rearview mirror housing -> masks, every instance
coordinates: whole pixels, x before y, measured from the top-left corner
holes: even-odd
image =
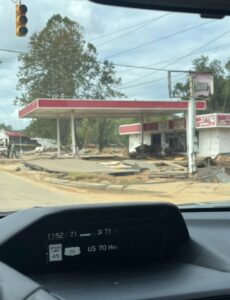
[[[159,10],[190,13],[197,13],[201,15],[201,17],[210,18],[222,18],[227,15],[230,15],[230,0],[205,0],[207,1],[194,0],[190,1],[186,0],[91,0],[89,1],[100,3],[100,4],[111,5],[127,7],[140,8],[146,9]]]

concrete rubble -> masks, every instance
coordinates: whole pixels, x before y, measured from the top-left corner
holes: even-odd
[[[147,183],[153,180],[161,179],[184,180],[190,179],[202,182],[219,183],[230,183],[230,155],[222,155],[215,159],[208,158],[202,159],[197,159],[197,174],[191,178],[188,173],[187,166],[187,159],[183,156],[173,157],[166,159],[158,159],[154,158],[144,159],[124,159],[108,154],[101,154],[89,155],[89,158],[85,159],[80,157],[74,159],[69,157],[68,158],[58,159],[52,156],[52,153],[46,153],[46,156],[35,157],[25,160],[25,166],[38,171],[67,174],[72,172],[83,173],[95,173],[95,177],[99,174],[104,174],[112,176],[128,176],[138,174],[143,174],[144,171],[146,176],[139,177],[141,182]]]
[[[197,175],[197,180],[202,182],[221,183],[230,183],[230,175],[226,172],[225,168],[221,167],[209,167],[205,168],[202,168],[198,170]]]

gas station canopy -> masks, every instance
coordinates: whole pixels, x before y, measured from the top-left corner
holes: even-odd
[[[57,118],[68,118],[72,115],[77,118],[92,117],[107,117],[109,118],[114,117],[118,118],[119,117],[140,117],[141,115],[168,114],[183,112],[188,110],[188,101],[140,101],[118,100],[97,100],[51,99],[36,99],[19,111],[19,118],[46,118],[50,119]],[[206,110],[206,101],[196,101],[196,110]]]
[[[58,157],[60,157],[61,151],[60,120],[61,119],[70,119],[71,123],[72,149],[73,157],[75,157],[77,145],[76,146],[75,125],[76,118],[93,117],[97,118],[99,117],[110,118],[114,117],[118,118],[135,117],[140,117],[143,125],[144,116],[158,114],[173,114],[185,111],[188,111],[189,101],[138,101],[116,100],[91,100],[57,99],[36,99],[18,112],[20,118],[49,119],[56,119],[57,125],[57,141]],[[206,110],[206,101],[196,101],[196,110]]]

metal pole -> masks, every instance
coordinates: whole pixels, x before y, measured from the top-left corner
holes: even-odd
[[[141,115],[141,154],[143,158],[144,155],[144,117],[142,113]]]
[[[190,174],[194,174],[196,171],[196,159],[195,154],[196,156],[195,149],[195,126],[196,114],[196,110],[194,94],[194,81],[193,74],[194,73],[190,72],[190,99],[188,107],[188,138],[188,144],[187,142],[188,148],[188,162],[189,172]]]
[[[161,154],[162,156],[166,155],[166,151],[165,153],[166,147],[166,134],[167,133],[163,132],[161,134],[161,146],[160,144],[161,148]]]
[[[74,158],[76,154],[76,147],[75,132],[75,128],[74,115],[72,111],[71,113],[71,128],[72,144],[72,153]]]
[[[60,133],[60,119],[58,116],[56,122],[57,120],[57,155],[59,159],[61,155],[61,148]]]
[[[21,134],[19,138],[20,139],[20,143],[19,147],[20,155],[22,153],[21,142]]]
[[[171,86],[171,73],[172,72],[168,71],[168,87],[169,97],[171,98],[172,97]]]
[[[185,112],[186,127],[186,147],[187,155],[189,152],[188,153],[189,146],[189,124],[188,115],[188,111]]]

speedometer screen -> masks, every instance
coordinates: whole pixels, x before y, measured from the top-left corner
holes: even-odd
[[[20,230],[4,243],[0,248],[0,256],[1,260],[18,270],[25,273],[36,272],[44,272],[70,270],[83,270],[99,265],[99,267],[106,267],[129,264],[138,263],[166,260],[170,259],[176,252],[179,246],[189,237],[186,225],[177,207],[165,204],[146,205],[108,206],[83,207],[71,209],[57,209],[44,216],[44,209],[35,210],[35,213],[39,212],[39,217],[34,221],[26,225],[23,230]]]
[[[141,260],[141,261],[152,258],[160,258],[161,254],[161,245],[155,241],[159,241],[164,229],[162,224],[154,223],[141,223],[131,222],[124,224],[83,224],[79,225],[75,228],[71,228],[52,232],[47,232],[45,238],[45,244],[46,264],[72,263],[83,265],[87,262],[95,260],[98,262],[102,259],[110,260],[111,263],[120,261],[124,262],[124,260],[128,262],[130,259]]]

